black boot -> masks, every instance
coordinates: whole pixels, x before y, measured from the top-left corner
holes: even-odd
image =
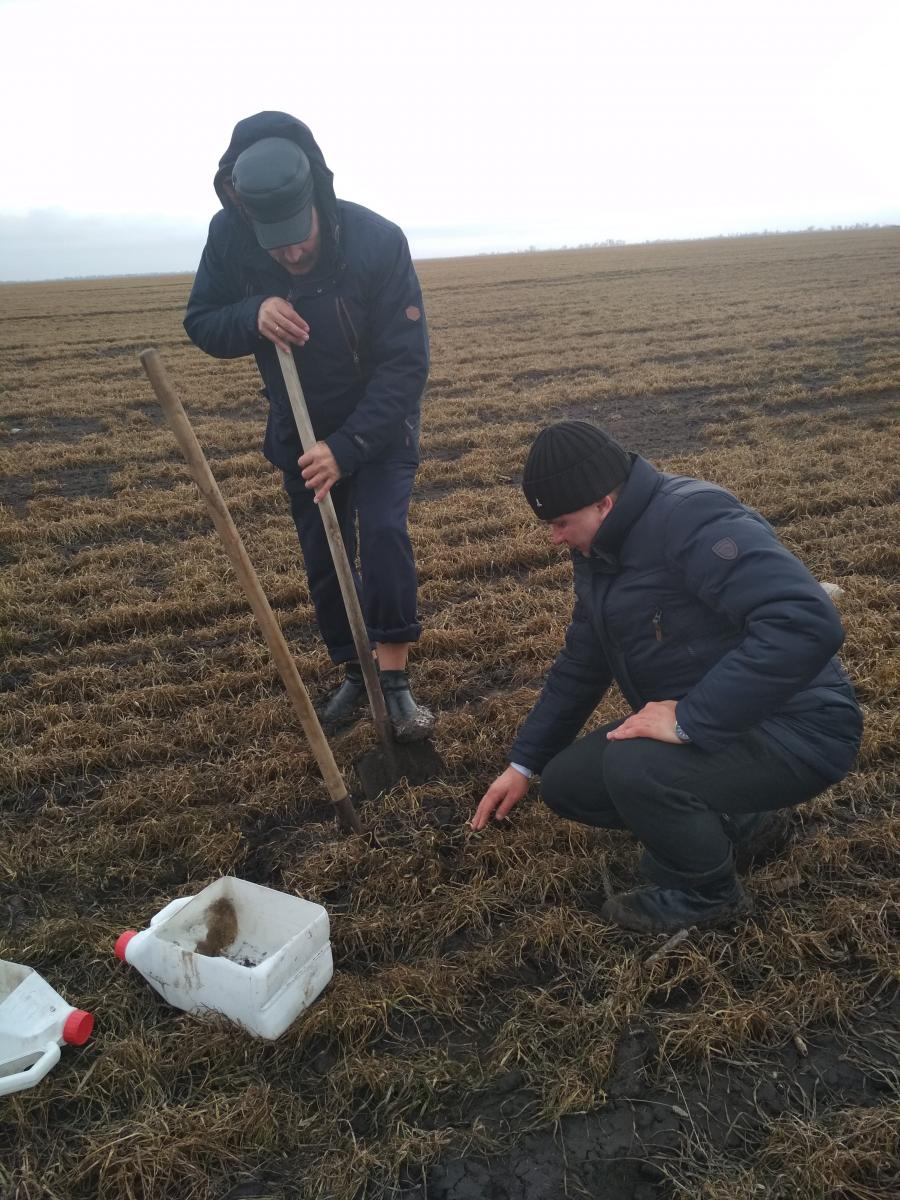
[[[724,830],[732,842],[735,868],[738,872],[745,872],[753,866],[760,865],[774,857],[788,845],[792,834],[791,814],[789,808],[758,813],[720,814]]]
[[[354,661],[346,664],[346,671],[344,680],[317,703],[315,707],[325,733],[331,733],[351,723],[359,713],[366,701],[366,690],[362,670],[359,663]]]
[[[388,714],[396,740],[402,743],[419,741],[428,737],[433,730],[435,723],[435,716],[429,709],[417,703],[410,690],[408,674],[406,670],[382,670],[379,675]]]
[[[629,930],[650,934],[673,933],[684,928],[728,924],[752,911],[752,902],[735,876],[730,876],[721,881],[694,889],[678,889],[649,886],[615,896],[606,901],[601,911],[605,918]]]

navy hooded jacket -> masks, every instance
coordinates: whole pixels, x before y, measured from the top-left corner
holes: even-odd
[[[404,235],[397,226],[361,206],[335,199],[331,174],[308,127],[286,113],[263,112],[239,122],[213,182],[223,207],[213,218],[183,323],[193,343],[217,358],[254,355],[271,405],[263,452],[282,470],[296,471],[301,448],[274,344],[260,335],[256,324],[261,303],[270,296],[286,297],[311,328],[309,342],[293,352],[316,437],[328,444],[344,476],[368,461],[391,459],[417,462],[420,404],[428,372],[428,341],[421,292]],[[293,276],[261,249],[235,198],[230,180],[234,162],[245,148],[264,137],[290,138],[307,154],[313,173],[322,240],[321,258],[309,276]]]
[[[817,580],[779,541],[768,522],[729,493],[710,483],[661,473],[640,456],[633,456],[633,468],[614,506],[596,534],[588,557],[573,550],[575,608],[564,646],[550,670],[538,702],[520,729],[509,759],[539,773],[553,757],[572,742],[614,679],[635,712],[651,701],[676,700],[678,724],[700,749],[714,753],[745,732],[758,727],[830,782],[842,778],[853,763],[861,738],[862,720],[850,680],[834,656],[844,637],[838,612]]]

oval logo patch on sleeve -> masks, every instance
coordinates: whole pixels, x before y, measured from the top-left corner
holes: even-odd
[[[406,308],[405,313],[406,317],[411,321],[417,321],[421,315],[421,310],[416,306],[412,305]]]
[[[712,546],[712,552],[717,556],[724,560],[732,560],[736,558],[739,552],[737,544],[731,537],[726,537],[721,539]]]

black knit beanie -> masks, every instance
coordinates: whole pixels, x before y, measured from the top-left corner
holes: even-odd
[[[587,421],[560,421],[544,429],[533,443],[525,463],[522,486],[525,497],[537,516],[544,520],[550,520],[578,510],[600,500],[628,477],[632,464],[630,455],[617,441],[598,427]]]

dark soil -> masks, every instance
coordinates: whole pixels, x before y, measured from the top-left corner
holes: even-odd
[[[70,443],[75,442],[88,435],[105,431],[107,423],[101,418],[54,416],[42,413],[37,421],[29,414],[12,412],[4,415],[4,424],[3,433],[13,443]]]
[[[711,391],[702,390],[663,396],[624,396],[616,400],[605,399],[596,405],[585,405],[551,410],[547,417],[557,420],[588,420],[602,426],[628,449],[638,451],[642,456],[654,460],[696,451],[705,441],[702,431],[712,418],[722,419],[728,412],[710,403]],[[685,405],[666,412],[663,406],[676,400]]]
[[[29,476],[14,476],[6,480],[0,493],[0,502],[9,505],[17,514],[22,515],[26,512],[27,504],[36,498],[36,485],[43,484],[37,494],[42,497],[53,496],[69,499],[98,498],[111,496],[110,477],[115,468],[108,466],[98,466],[91,468],[50,469],[36,472]]]
[[[440,777],[445,773],[444,764],[431,739],[420,742],[405,744],[395,743],[393,748],[395,762],[393,767],[386,762],[384,751],[379,748],[368,751],[355,765],[364,794],[368,800],[373,801],[403,778],[412,786],[418,786]]]
[[[688,1141],[693,1141],[692,1156],[712,1161],[735,1151],[754,1154],[772,1122],[789,1110],[823,1113],[833,1107],[880,1104],[897,1084],[900,1064],[889,1036],[900,1015],[900,1005],[893,1003],[878,1020],[863,1021],[840,1036],[825,1030],[805,1042],[806,1055],[793,1045],[774,1047],[763,1057],[737,1065],[713,1061],[708,1071],[693,1077],[659,1077],[658,1047],[650,1026],[638,1026],[622,1039],[607,1090],[610,1101],[597,1112],[563,1118],[555,1129],[529,1133],[514,1142],[506,1153],[490,1159],[453,1158],[425,1172],[423,1179],[405,1187],[397,1200],[560,1200],[564,1197],[587,1197],[608,1200],[667,1200],[674,1193],[670,1175]],[[529,1100],[513,1073],[494,1094],[479,1099],[480,1119],[511,1136],[515,1120]]]

